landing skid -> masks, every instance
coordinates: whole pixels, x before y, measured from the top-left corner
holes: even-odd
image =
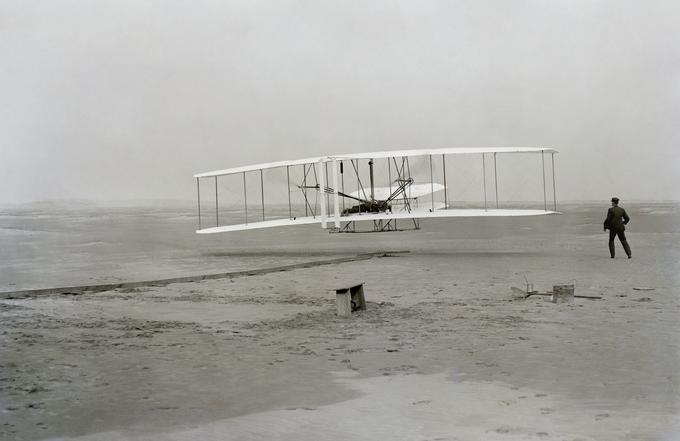
[[[385,232],[398,231],[419,230],[420,228],[418,219],[411,219],[406,224],[412,223],[412,226],[405,228],[397,226],[397,219],[392,219],[388,220],[377,220],[373,221],[373,229],[359,230],[356,227],[356,221],[346,222],[339,228],[330,228],[329,233],[366,233]]]

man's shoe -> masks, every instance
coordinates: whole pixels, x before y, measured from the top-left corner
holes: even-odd
[[[632,255],[628,255],[628,259],[631,259],[632,257]]]

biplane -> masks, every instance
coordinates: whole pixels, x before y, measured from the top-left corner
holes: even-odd
[[[558,214],[556,202],[554,149],[527,147],[475,147],[384,151],[367,153],[335,155],[258,164],[196,174],[198,205],[198,234],[206,234],[298,225],[317,224],[333,232],[373,232],[418,229],[420,220],[430,218],[530,216]],[[542,207],[520,208],[510,202],[503,208],[499,199],[498,158],[525,154],[540,158],[540,173],[535,171],[530,174],[542,180]],[[451,172],[446,169],[463,157],[476,157],[474,161],[455,174],[457,189],[470,173],[481,175],[479,207],[452,201]],[[552,198],[548,198],[549,189],[546,183],[546,167],[552,178]],[[493,198],[488,196],[490,175],[493,175]],[[220,198],[227,198],[227,203],[220,208]],[[214,206],[212,194],[205,198],[206,190],[214,194]],[[363,229],[357,224],[370,226]],[[551,166],[546,166],[548,156]]]

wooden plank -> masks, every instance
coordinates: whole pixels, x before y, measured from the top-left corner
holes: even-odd
[[[341,317],[350,317],[352,312],[351,303],[351,293],[348,291],[344,292],[336,293],[336,299],[337,315]]]

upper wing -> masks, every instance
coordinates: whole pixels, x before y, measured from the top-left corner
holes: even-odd
[[[203,178],[261,170],[273,168],[315,163],[320,161],[327,162],[334,160],[367,159],[426,156],[431,155],[474,154],[497,153],[557,153],[557,151],[551,148],[519,147],[464,147],[460,148],[417,149],[382,151],[366,153],[358,153],[313,157],[295,160],[271,162],[195,174],[193,178]]]

